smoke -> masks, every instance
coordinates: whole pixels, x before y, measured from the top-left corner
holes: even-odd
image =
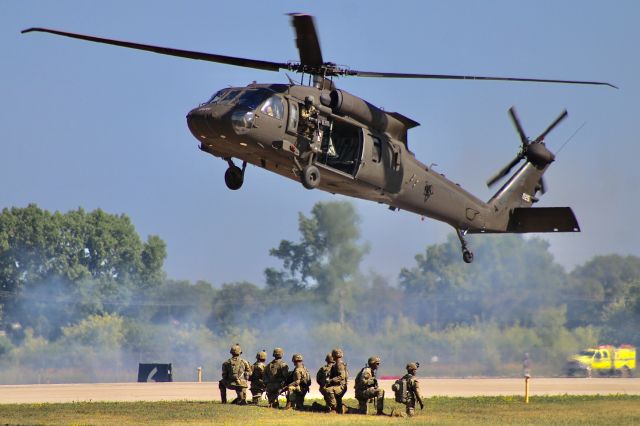
[[[589,324],[567,327],[567,274],[553,260],[543,240],[487,236],[473,240],[477,262],[470,266],[460,263],[458,243],[453,235],[446,243],[432,246],[402,271],[398,284],[376,274],[353,277],[338,298],[319,293],[315,287],[293,290],[262,288],[249,283],[232,283],[216,288],[207,283],[166,280],[155,287],[142,289],[135,283],[122,284],[108,279],[83,279],[76,282],[54,278],[25,287],[19,294],[2,294],[13,302],[4,304],[7,336],[0,338],[0,383],[130,382],[136,380],[138,363],[172,363],[174,381],[196,381],[197,367],[203,367],[204,381],[219,380],[222,361],[228,358],[231,344],[240,343],[245,358],[252,363],[258,351],[282,347],[288,362],[294,353],[301,353],[312,374],[324,363],[325,355],[336,347],[342,348],[352,378],[372,355],[382,357],[379,375],[401,375],[407,362],[421,362],[419,374],[426,376],[520,375],[523,353],[530,352],[534,374],[561,374],[565,358],[578,350],[601,342],[599,328]],[[640,321],[640,310],[636,305],[628,306],[621,302],[609,310],[602,321],[636,324]],[[605,327],[602,335],[613,343],[637,343],[640,339],[631,327]]]

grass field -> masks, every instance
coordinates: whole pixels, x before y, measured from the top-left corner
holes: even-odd
[[[350,414],[340,415],[286,410],[273,410],[266,407],[223,405],[217,402],[146,402],[38,404],[14,404],[0,405],[0,424],[69,424],[126,425],[142,424],[181,425],[239,425],[243,424],[280,425],[389,424],[463,424],[467,425],[542,424],[594,424],[640,425],[640,396],[614,395],[610,396],[567,396],[533,397],[528,405],[523,404],[521,397],[485,397],[463,398],[437,397],[426,399],[425,409],[412,418]],[[404,411],[403,407],[387,399],[385,409],[388,414],[393,409]],[[358,406],[355,400],[348,400],[347,405],[351,407]]]

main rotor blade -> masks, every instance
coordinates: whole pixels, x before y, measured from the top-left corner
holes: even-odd
[[[97,37],[45,28],[29,28],[22,31],[22,33],[37,32],[42,32],[99,43],[152,52],[166,55],[226,64],[270,71],[277,71],[288,68],[288,64],[220,55],[215,54],[192,51],[171,48],[142,44],[124,41]]]
[[[490,187],[494,185],[498,181],[509,173],[513,167],[521,161],[523,157],[522,155],[518,155],[508,164],[495,175],[487,181],[487,186]]]
[[[551,124],[550,124],[546,130],[536,138],[536,141],[539,142],[543,141],[548,133],[554,128],[563,120],[568,116],[568,113],[566,109],[556,118],[556,120]]]
[[[296,43],[299,51],[300,59],[302,65],[310,65],[316,67],[323,65],[323,60],[318,37],[314,22],[313,16],[305,14],[291,13],[292,23],[296,32]]]
[[[522,145],[522,152],[529,143],[529,141],[523,129],[518,117],[516,113],[515,107],[512,106],[509,110],[509,114],[516,129],[520,137]]]
[[[427,74],[411,73],[396,73],[353,70],[345,70],[344,74],[349,76],[370,77],[393,78],[437,79],[464,80],[479,80],[502,81],[530,82],[547,83],[579,84],[588,85],[603,85],[618,89],[618,87],[606,82],[568,80],[548,79],[526,78],[504,77],[482,76],[460,75]]]

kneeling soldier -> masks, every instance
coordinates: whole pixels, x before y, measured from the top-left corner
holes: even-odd
[[[368,365],[361,370],[356,377],[355,382],[355,396],[359,403],[359,410],[361,414],[367,414],[367,402],[372,398],[376,398],[376,403],[377,415],[383,415],[384,403],[384,390],[379,388],[378,382],[376,376],[376,371],[381,361],[379,357],[374,356],[368,359]]]
[[[267,355],[266,351],[262,351],[257,353],[256,358],[256,362],[253,364],[251,376],[248,378],[251,383],[250,389],[252,396],[252,403],[257,404],[259,403],[259,401],[266,389],[265,381],[264,380],[265,366],[264,362],[266,361]]]
[[[334,363],[330,370],[328,379],[326,384],[324,396],[329,412],[336,412],[342,414],[344,410],[342,399],[347,390],[348,373],[346,364],[343,361],[343,353],[342,349],[336,348],[332,350],[332,356]]]
[[[286,408],[288,409],[292,407],[298,410],[304,409],[304,400],[305,396],[309,390],[311,380],[309,372],[303,364],[303,358],[301,354],[294,354],[292,361],[294,364],[294,369],[291,375],[290,383],[281,391],[287,391],[287,403]]]
[[[236,390],[237,397],[231,403],[242,405],[246,405],[246,390],[248,386],[247,380],[251,373],[251,366],[248,361],[240,358],[242,351],[240,345],[236,343],[230,350],[232,357],[222,364],[222,378],[219,383],[219,388],[221,395],[221,400],[223,404],[227,404],[226,389]]]
[[[407,364],[406,368],[408,373],[400,379],[395,382],[392,388],[395,393],[396,401],[406,405],[406,412],[409,417],[415,415],[415,406],[417,401],[423,410],[424,406],[420,393],[418,380],[414,377],[419,366],[419,363],[412,363],[414,362]]]
[[[282,359],[284,352],[282,348],[274,348],[273,355],[274,359],[265,367],[265,373],[264,377],[269,405],[274,408],[278,408],[279,406],[278,398],[281,390],[285,383],[289,375],[288,365]]]

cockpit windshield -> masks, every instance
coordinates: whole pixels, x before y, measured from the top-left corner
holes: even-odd
[[[235,104],[246,108],[250,110],[257,108],[260,103],[267,97],[274,93],[271,90],[262,88],[254,89],[242,89],[230,88],[228,89],[224,89],[219,91],[211,97],[207,103],[210,104]]]

